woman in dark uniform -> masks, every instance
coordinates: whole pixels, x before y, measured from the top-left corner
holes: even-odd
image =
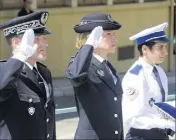
[[[121,102],[122,94],[121,81],[115,69],[107,59],[107,54],[114,53],[116,49],[116,43],[115,30],[118,30],[121,26],[118,22],[114,21],[109,14],[101,13],[93,13],[95,14],[90,14],[83,17],[80,24],[74,27],[75,32],[78,33],[77,42],[77,47],[80,48],[76,55],[72,58],[70,62],[66,71],[66,76],[71,82],[73,86],[76,98],[77,108],[79,115],[79,122],[77,130],[75,135],[75,139],[116,139],[120,140],[123,139],[123,132],[122,113]]]

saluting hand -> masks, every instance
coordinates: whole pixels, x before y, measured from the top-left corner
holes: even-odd
[[[85,44],[86,44],[90,45],[94,47],[94,49],[98,48],[101,41],[103,32],[103,28],[100,26],[96,27],[92,30],[92,31],[87,40]]]
[[[26,30],[22,38],[22,40],[19,46],[15,49],[13,53],[14,53],[14,58],[18,59],[24,62],[25,61],[35,53],[37,48],[37,44],[34,45],[34,36],[35,38],[34,31],[31,29],[27,29],[29,30]]]

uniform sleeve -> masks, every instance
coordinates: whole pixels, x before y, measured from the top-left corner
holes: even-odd
[[[157,117],[153,117],[152,119],[146,116],[141,116],[137,117],[138,120],[142,122],[142,121],[145,122],[146,122],[146,127],[149,129],[153,128],[157,128],[166,129],[164,128],[170,129],[174,131],[175,131],[176,127],[175,129],[176,125],[175,127],[175,122],[174,122],[170,120],[162,119],[160,117],[160,119]]]
[[[53,95],[52,100],[53,98],[53,113],[54,111],[53,118],[54,122],[53,135],[53,140],[56,140],[56,121],[55,108],[56,110],[55,104],[54,95],[54,91],[52,79],[52,75],[50,71],[50,76],[51,84]]]
[[[20,72],[20,69],[22,69],[23,63],[24,62],[20,62],[22,61],[15,59],[11,58],[6,62],[4,62],[0,63],[0,102],[4,100],[8,95],[10,90],[12,90],[14,86],[14,83]]]
[[[70,80],[74,87],[77,87],[86,82],[88,77],[88,72],[92,57],[93,53],[93,46],[87,45],[83,45],[76,55],[75,56],[70,62],[66,71],[66,72],[65,76]]]
[[[141,85],[136,85],[138,84],[134,81],[137,81],[137,77],[134,77],[128,74],[126,75],[125,75],[122,81],[123,94],[122,103],[123,120],[125,125],[129,125],[131,122],[133,117],[137,117],[137,116],[143,107],[143,105],[141,99],[142,99],[141,96],[142,96],[140,92],[139,87]]]

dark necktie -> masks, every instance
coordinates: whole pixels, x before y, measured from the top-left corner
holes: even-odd
[[[46,92],[44,82],[39,73],[35,67],[33,67],[33,71],[38,81],[40,87],[45,94]]]
[[[104,60],[103,63],[105,66],[109,74],[112,76],[110,69],[108,65],[107,60]]]
[[[162,96],[162,102],[166,101],[165,100],[165,92],[163,87],[161,81],[159,74],[156,68],[157,67],[154,67],[153,72],[156,78],[156,80],[160,88],[160,89]]]
[[[103,62],[110,76],[111,76],[114,83],[116,85],[117,80],[116,82],[117,79],[116,76],[115,77],[111,69],[112,66],[111,65],[107,60],[104,60]]]

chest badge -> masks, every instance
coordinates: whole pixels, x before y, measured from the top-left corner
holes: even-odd
[[[152,107],[153,106],[155,102],[154,98],[151,98],[149,101],[149,105]]]
[[[97,70],[97,74],[99,74],[102,78],[104,75],[104,71],[102,70]]]
[[[29,114],[32,115],[35,113],[35,108],[33,107],[29,107],[28,110]]]

